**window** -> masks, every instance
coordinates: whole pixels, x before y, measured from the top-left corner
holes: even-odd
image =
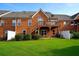
[[[4,25],[4,21],[2,19],[0,22],[0,26],[3,26]]]
[[[31,26],[32,24],[32,20],[30,20],[32,19],[28,20],[28,26]]]
[[[43,24],[43,20],[41,16],[39,16],[38,18],[38,22],[41,26]]]
[[[38,18],[38,22],[43,21],[42,17],[40,15]]]
[[[12,26],[16,26],[16,20],[12,20]]]
[[[21,21],[22,20],[18,19],[17,24],[19,27],[21,25]]]
[[[42,35],[46,35],[47,31],[46,33],[46,30],[42,30],[42,34],[41,32]]]
[[[64,25],[69,25],[70,22],[68,21],[64,21]]]
[[[53,30],[53,34],[55,34],[55,30]]]
[[[23,28],[22,32],[25,36],[26,33],[26,30],[24,29]]]

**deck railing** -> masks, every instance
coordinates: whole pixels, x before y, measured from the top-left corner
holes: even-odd
[[[54,26],[58,26],[58,25],[57,21],[41,21],[39,22],[38,22],[31,27],[31,29],[30,33],[31,33],[36,29],[42,27],[43,27],[46,26],[44,27],[49,26],[47,27]]]
[[[38,21],[38,26],[57,26],[58,24],[58,22],[56,21],[50,21],[44,22],[46,21],[40,21],[39,23]]]

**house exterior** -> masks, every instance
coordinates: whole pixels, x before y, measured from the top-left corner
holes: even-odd
[[[79,31],[79,26],[75,26],[75,23],[78,22],[79,22],[79,14],[75,16],[74,15],[72,16],[57,14],[53,14],[49,12],[46,12],[41,9],[39,9],[39,10],[35,12],[36,11],[28,11],[16,12],[4,11],[2,12],[1,10],[0,15],[0,38],[6,38],[7,33],[8,29],[9,31],[13,31],[17,34],[30,34],[34,35],[35,34],[39,34],[44,37],[55,37],[59,32],[69,30],[74,30],[75,28],[75,31]]]

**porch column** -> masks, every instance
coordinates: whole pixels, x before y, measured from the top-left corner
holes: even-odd
[[[49,33],[50,31],[49,37],[53,36],[52,35],[51,30],[51,25],[49,28]]]

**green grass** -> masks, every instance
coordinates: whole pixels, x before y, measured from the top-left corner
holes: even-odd
[[[0,55],[3,56],[79,56],[79,40],[67,40],[55,38],[51,39],[53,40],[48,39],[50,40],[45,39],[47,40],[37,40],[23,41],[6,41],[8,42],[4,41],[1,41],[0,44]]]

